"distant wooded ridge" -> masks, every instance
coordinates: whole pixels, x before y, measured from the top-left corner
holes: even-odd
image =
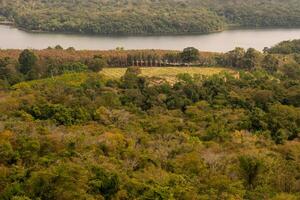
[[[284,1],[276,0],[229,0],[225,1],[217,0],[183,0],[179,1],[171,0],[120,0],[116,1],[96,0],[91,1],[85,0],[37,0],[33,1],[13,0],[2,0],[0,3],[0,21],[12,21],[17,27],[28,30],[56,32],[68,32],[98,34],[178,34],[205,33],[221,31],[229,27],[296,27],[300,26],[300,2],[296,0],[288,0]]]

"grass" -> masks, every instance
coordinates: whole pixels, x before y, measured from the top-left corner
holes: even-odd
[[[87,73],[67,73],[62,75],[53,77],[53,78],[37,79],[39,80],[26,81],[18,83],[11,88],[15,89],[19,89],[24,90],[27,88],[33,88],[38,87],[45,86],[45,85],[54,87],[60,84],[76,87],[80,86],[84,81],[88,78]]]
[[[230,69],[226,68],[216,67],[142,67],[142,76],[153,77],[158,77],[164,79],[169,82],[172,83],[176,82],[176,77],[178,74],[187,73],[193,75],[197,74],[200,75],[208,76],[216,74],[223,72],[234,73],[234,71]],[[40,87],[44,85],[51,85],[54,87],[60,84],[76,87],[83,83],[88,77],[88,73],[69,73],[58,76],[52,78],[48,78],[30,81],[21,82],[13,86],[14,89],[20,89],[24,90],[27,88],[31,88]],[[118,79],[126,73],[126,68],[104,68],[99,74],[109,79]],[[1,93],[0,96],[1,99]]]
[[[152,77],[158,77],[163,78],[167,80],[174,80],[178,74],[187,73],[193,75],[200,75],[209,76],[223,72],[228,71],[226,72],[233,73],[233,70],[227,68],[215,67],[142,67],[142,74],[143,76]],[[117,79],[124,75],[126,68],[104,68],[100,73],[110,78],[114,78]]]

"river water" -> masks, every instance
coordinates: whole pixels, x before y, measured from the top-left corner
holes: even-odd
[[[300,39],[300,29],[253,29],[229,30],[218,33],[191,35],[161,36],[106,36],[86,35],[72,34],[50,33],[36,33],[26,32],[10,26],[0,25],[0,49],[23,49],[27,48],[38,49],[43,49],[49,46],[54,46],[58,44],[65,48],[70,47],[80,50],[103,50],[114,49],[117,47],[123,47],[126,49],[160,49],[181,50],[186,47],[192,46],[197,48],[202,51],[225,52],[231,50],[235,47],[240,47],[247,48],[252,47],[261,50],[265,47],[270,47],[283,40]]]

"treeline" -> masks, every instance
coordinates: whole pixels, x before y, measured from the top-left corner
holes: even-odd
[[[204,66],[219,66],[232,68],[242,70],[247,70],[264,69],[271,73],[275,73],[285,65],[293,66],[300,62],[299,56],[287,57],[283,55],[274,55],[267,52],[263,53],[251,48],[247,50],[240,47],[226,53],[218,53],[200,52],[196,49],[192,47],[188,47],[181,51],[144,50],[133,50],[95,51],[77,51],[73,48],[69,48],[65,50],[59,46],[53,48],[49,48],[45,50],[0,50],[0,77],[2,85],[12,85],[25,80],[31,80],[55,76],[71,72],[79,72],[90,71],[99,72],[105,67],[128,67],[132,66],[143,67],[191,66],[195,67]]]
[[[0,14],[5,16],[15,22],[17,26],[21,27],[28,30],[36,30],[84,33],[101,34],[140,34],[191,33],[195,32],[200,33],[204,33],[216,31],[223,29],[223,20],[213,12],[204,8],[198,8],[194,9],[184,2],[180,3],[176,3],[171,1],[148,1],[150,0],[136,1],[132,0],[126,1],[106,1],[102,0],[90,1],[44,1],[40,0],[36,1],[25,1],[16,0],[10,1],[4,0],[0,5]]]
[[[270,48],[266,48],[265,51],[274,54],[300,54],[300,40],[292,40],[288,41],[285,41],[281,42],[278,44]]]
[[[75,60],[71,61],[62,61],[58,59],[52,59],[48,57],[42,60],[32,51],[26,49],[19,54],[18,59],[15,59],[11,57],[5,57],[0,59],[0,78],[2,87],[15,84],[24,80],[31,80],[48,77],[51,77],[71,72],[84,72],[91,71],[98,72],[107,65],[106,60],[100,55],[95,55],[92,59],[87,60],[83,63]]]
[[[153,84],[150,78],[143,77],[139,67],[130,67],[120,80],[111,80],[96,73],[90,72],[73,73],[40,80],[19,83],[6,91],[1,91],[0,114],[0,200],[29,200],[38,199],[45,200],[98,199],[111,200],[150,199],[173,200],[234,199],[250,199],[291,200],[299,198],[300,186],[299,134],[300,130],[300,74],[283,71],[273,73],[257,68],[250,71],[241,70],[239,78],[226,73],[207,77],[185,74],[178,75],[178,82],[171,84],[167,82]],[[243,60],[247,61],[249,52]],[[298,73],[300,68],[297,64]]]
[[[98,0],[90,1],[86,0],[80,1],[64,1],[66,0],[46,1],[40,0],[34,1],[12,0],[2,0],[0,3],[0,15],[12,21],[19,27],[29,30],[51,31],[102,34],[172,34],[195,33],[205,33],[219,31],[223,30],[229,26],[264,27],[291,27],[300,26],[299,14],[300,2],[293,0],[288,0],[283,2],[278,0],[229,0],[225,1],[215,0],[200,0],[202,1],[188,0],[179,1],[171,0],[162,0],[158,1],[146,0],[138,1],[132,0],[112,1]]]
[[[126,51],[122,50],[110,51],[75,51],[75,48],[62,49],[59,45],[54,48],[48,48],[47,50],[35,51],[27,49],[23,51],[15,50],[6,50],[0,51],[0,79],[3,84],[13,85],[24,80],[31,80],[55,76],[71,72],[81,72],[90,71],[99,72],[105,67],[126,67],[130,66],[149,67],[156,66],[163,67],[167,66],[200,65],[213,65],[215,53],[200,53],[197,49],[190,47],[183,50],[182,52],[176,51],[145,50],[137,51]]]

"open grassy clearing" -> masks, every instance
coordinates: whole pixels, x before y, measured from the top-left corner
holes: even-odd
[[[187,73],[193,75],[201,75],[208,76],[220,73],[222,72],[235,73],[235,71],[231,69],[227,68],[217,67],[142,67],[142,76],[151,77],[156,77],[164,79],[170,83],[176,83],[176,77],[178,74]],[[21,82],[13,86],[14,89],[18,89],[32,87],[36,87],[39,85],[51,84],[49,85],[66,84],[72,86],[78,86],[84,82],[88,78],[87,73],[68,73],[63,75],[54,77],[31,81]],[[127,69],[128,68],[105,68],[99,73],[109,79],[118,79],[124,75]],[[1,99],[1,92],[0,97]]]
[[[227,68],[215,67],[142,67],[142,74],[143,76],[152,77],[158,77],[163,78],[167,80],[171,80],[175,79],[178,74],[184,73],[188,73],[192,75],[203,75],[208,76],[216,74],[227,71],[227,72],[231,73],[235,72],[232,70]],[[125,74],[126,68],[104,68],[100,73],[108,77],[113,78],[119,78]]]

